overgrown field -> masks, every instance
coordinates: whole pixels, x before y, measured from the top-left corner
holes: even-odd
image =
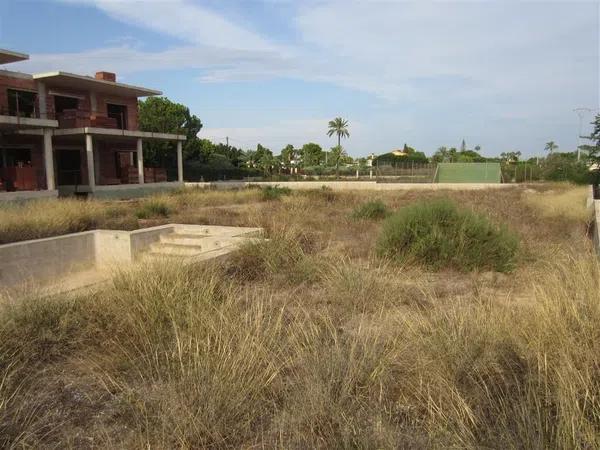
[[[324,190],[301,193],[248,191],[233,193],[186,192],[133,204],[77,204],[76,208],[99,208],[103,220],[141,220],[137,211],[147,208],[154,221],[183,221],[264,227],[268,241],[249,245],[222,262],[184,267],[166,263],[116,273],[112,285],[99,293],[41,298],[34,293],[4,298],[0,311],[0,447],[35,448],[499,448],[598,448],[600,444],[600,266],[590,249],[584,189],[555,184],[535,190],[522,189],[458,192],[333,192]],[[410,223],[418,237],[425,217],[414,209],[431,202],[459,207],[457,215],[442,206],[435,219],[454,218],[428,234],[453,232],[456,240],[474,245],[484,241],[483,251],[511,261],[497,273],[464,247],[443,248],[440,239],[425,239],[404,258],[381,252],[386,231],[410,205]],[[432,264],[429,258],[435,250],[454,255],[446,264]],[[127,214],[107,214],[106,210],[131,207]],[[13,212],[0,212],[0,230],[10,229],[1,221]]]

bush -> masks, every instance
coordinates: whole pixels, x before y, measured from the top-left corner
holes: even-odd
[[[158,217],[166,217],[170,214],[170,209],[166,202],[162,200],[158,199],[150,199],[144,201],[139,207],[136,211],[135,214],[138,219],[146,219]]]
[[[498,226],[490,222],[488,218],[466,209],[459,208],[451,201],[443,199],[422,202],[403,208],[386,220],[377,244],[377,251],[380,256],[387,257],[404,262],[414,261],[422,263],[434,270],[447,267],[465,271],[485,269],[506,272],[513,269],[518,248],[518,237],[503,226]]]
[[[281,196],[285,195],[289,195],[291,193],[291,189],[286,187],[280,187],[277,185],[273,186],[267,186],[262,189],[262,199],[266,201],[269,200],[278,200]]]
[[[385,204],[380,200],[374,200],[362,204],[356,207],[352,213],[351,217],[356,220],[373,220],[385,218],[389,213],[387,208]]]
[[[542,173],[545,180],[552,181],[569,181],[578,184],[589,184],[591,180],[589,169],[586,163],[582,161],[577,161],[575,153],[554,153],[546,158],[543,164]]]

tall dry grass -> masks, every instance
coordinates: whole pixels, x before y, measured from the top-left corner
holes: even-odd
[[[167,219],[172,216],[184,221],[194,222],[194,216],[201,208],[236,205],[262,201],[261,190],[227,191],[215,191],[190,188],[164,194],[155,195],[135,201],[125,202],[90,200],[60,199],[31,201],[19,203],[0,203],[0,244],[25,240],[41,238],[100,228],[129,230],[138,228],[143,225],[137,219]]]
[[[600,444],[600,325],[599,262],[587,252],[581,219],[548,220],[521,199],[521,190],[501,192],[455,193],[456,200],[496,220],[507,220],[533,252],[531,261],[520,263],[512,274],[442,272],[433,274],[414,267],[380,260],[373,251],[380,223],[351,220],[353,206],[375,198],[358,193],[317,192],[287,196],[268,204],[268,210],[250,208],[239,220],[265,227],[269,241],[248,246],[231,259],[216,264],[183,266],[170,262],[117,273],[111,287],[97,293],[47,298],[16,298],[0,301],[0,447],[15,448],[276,448],[598,448]],[[380,196],[392,209],[418,200],[418,196],[393,193]],[[553,243],[553,258],[539,251]]]
[[[534,208],[544,216],[550,218],[554,218],[558,217],[582,221],[586,221],[590,220],[590,213],[586,206],[586,200],[589,190],[589,186],[564,186],[558,185],[553,189],[547,190],[540,192],[528,192],[524,193],[524,199],[526,204]]]
[[[127,214],[125,207],[118,204],[109,204],[97,201],[83,201],[71,199],[29,201],[24,203],[7,203],[0,205],[0,244],[23,240],[40,238],[92,229],[103,223]]]
[[[288,290],[287,296],[262,284],[241,284],[225,281],[226,266],[194,266],[182,269],[170,264],[120,274],[113,288],[95,297],[14,303],[0,314],[3,372],[0,388],[0,434],[3,446],[83,445],[166,448],[233,448],[258,446],[292,448],[366,447],[373,448],[597,448],[600,443],[600,298],[597,287],[600,269],[597,261],[583,258],[548,264],[546,277],[531,280],[530,299],[476,295],[456,297],[451,303],[438,298],[425,279],[404,280],[391,276],[395,269],[374,264],[363,268],[348,261],[327,267],[317,282],[324,301],[314,304],[301,290]],[[41,394],[58,377],[63,386],[52,398]],[[413,290],[401,292],[413,281]],[[58,413],[67,406],[72,414]],[[74,401],[72,397],[96,399]]]

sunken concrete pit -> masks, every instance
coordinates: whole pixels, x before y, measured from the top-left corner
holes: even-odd
[[[184,263],[207,260],[227,254],[239,247],[243,243],[258,238],[263,231],[258,228],[194,225],[171,224],[132,231],[104,230],[96,230],[54,237],[0,245],[0,289],[9,289],[21,286],[51,286],[53,292],[68,291],[109,280],[112,271],[125,265],[155,259],[174,258]]]

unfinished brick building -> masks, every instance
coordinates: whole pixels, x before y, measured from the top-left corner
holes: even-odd
[[[0,69],[0,200],[67,195],[74,193],[90,194],[96,196],[134,196],[157,190],[177,187],[183,183],[182,157],[182,145],[185,135],[138,131],[138,98],[163,94],[159,91],[118,83],[115,74],[108,72],[97,72],[95,78],[58,71],[33,75]],[[177,169],[171,180],[166,167],[144,167],[143,142],[152,140],[172,142],[177,155]],[[28,55],[0,49],[0,65],[28,59]]]

